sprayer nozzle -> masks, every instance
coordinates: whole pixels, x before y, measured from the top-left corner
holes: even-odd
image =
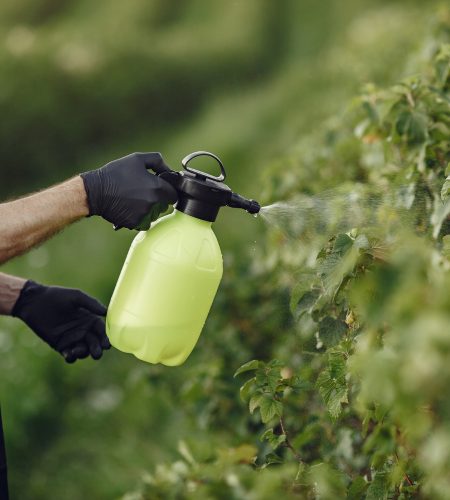
[[[257,201],[253,200],[249,200],[250,202],[249,208],[247,208],[247,212],[248,212],[251,214],[257,214],[260,212],[261,208],[260,204]]]
[[[251,214],[258,214],[261,208],[260,204],[256,201],[247,199],[236,193],[232,193],[231,199],[227,206],[234,208],[240,208],[245,210]]]

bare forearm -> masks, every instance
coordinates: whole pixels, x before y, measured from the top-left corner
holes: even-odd
[[[10,315],[13,308],[26,281],[24,279],[12,276],[0,272],[0,315]]]
[[[79,176],[35,194],[10,202],[0,204],[0,264],[22,253],[44,241],[69,224],[87,215],[89,211],[86,194],[83,182]]]

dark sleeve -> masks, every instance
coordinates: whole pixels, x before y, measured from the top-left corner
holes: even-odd
[[[1,407],[0,409],[0,499],[4,500],[8,500],[9,497],[8,493],[7,472],[6,453],[5,448],[3,428],[1,414]]]

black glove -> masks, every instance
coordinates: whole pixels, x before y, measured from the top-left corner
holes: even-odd
[[[177,201],[177,192],[170,184],[159,177],[147,171],[148,167],[154,169],[158,174],[170,169],[164,162],[160,153],[135,153],[113,161],[99,169],[81,174],[87,194],[90,215],[99,215],[116,226],[116,228],[125,227],[129,229],[147,230],[153,221],[172,204]]]
[[[12,310],[12,316],[20,318],[43,340],[62,355],[68,363],[72,363],[79,359],[85,358],[90,354],[94,360],[101,358],[103,351],[111,347],[105,332],[105,324],[101,317],[106,315],[107,308],[95,299],[85,294],[79,290],[66,288],[41,285],[29,280],[25,284]]]

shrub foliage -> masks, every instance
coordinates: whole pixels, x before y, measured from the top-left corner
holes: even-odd
[[[450,383],[450,95],[450,15],[444,9],[420,57],[414,59],[415,74],[387,89],[368,84],[342,115],[334,118],[320,133],[304,139],[291,154],[268,169],[264,186],[267,202],[292,198],[302,193],[343,215],[347,208],[339,203],[353,193],[358,193],[363,216],[347,222],[346,231],[338,224],[324,225],[320,211],[298,211],[298,200],[280,228],[269,229],[267,240],[241,267],[228,270],[220,299],[224,311],[235,310],[232,322],[246,339],[244,344],[226,335],[228,318],[212,319],[210,325],[223,333],[223,339],[207,349],[213,360],[215,349],[221,349],[224,364],[235,367],[239,349],[251,359],[236,370],[235,381],[239,381],[242,406],[234,405],[233,392],[238,386],[224,374],[229,372],[211,362],[211,372],[203,374],[201,391],[192,383],[182,402],[189,407],[204,406],[204,424],[232,433],[234,440],[209,447],[195,441],[180,443],[180,461],[158,467],[144,478],[141,489],[126,498],[273,498],[282,492],[284,498],[448,498],[450,487],[450,400],[447,389]],[[297,218],[306,213],[312,217],[299,229]],[[238,290],[231,283],[239,275],[246,282]],[[290,293],[291,316],[284,313],[283,305],[289,301],[287,289]],[[315,198],[315,194],[340,184],[340,191],[328,191]]]

